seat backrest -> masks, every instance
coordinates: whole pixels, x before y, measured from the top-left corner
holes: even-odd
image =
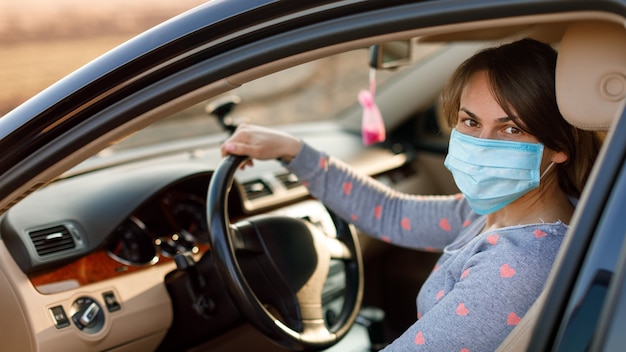
[[[626,29],[618,24],[593,21],[595,22],[578,22],[569,26],[560,43],[556,71],[556,92],[559,108],[566,121],[579,128],[589,130],[606,131],[621,114],[626,101]],[[552,282],[553,272],[545,286],[544,290],[526,314],[498,348],[497,352],[516,352],[527,351],[536,324]]]

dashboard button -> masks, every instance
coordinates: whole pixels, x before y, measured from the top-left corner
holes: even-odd
[[[61,305],[50,308],[49,307],[49,311],[52,316],[52,317],[55,322],[55,326],[58,330],[59,329],[66,327],[70,325],[70,322],[62,306],[59,306]]]
[[[69,315],[77,328],[84,333],[90,334],[94,334],[100,331],[104,326],[105,317],[103,309],[100,306],[94,299],[84,296],[75,300],[70,309]]]
[[[102,294],[106,307],[109,312],[112,312],[117,311],[121,309],[121,306],[117,300],[113,291],[107,291]]]

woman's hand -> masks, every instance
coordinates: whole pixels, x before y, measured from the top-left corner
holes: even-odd
[[[221,149],[222,157],[229,154],[242,155],[246,155],[253,159],[266,160],[280,158],[288,163],[297,155],[301,147],[301,141],[297,138],[285,133],[275,130],[259,126],[243,124],[238,126],[234,133],[222,144]]]

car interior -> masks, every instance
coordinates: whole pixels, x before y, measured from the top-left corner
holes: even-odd
[[[334,336],[307,344],[329,351],[362,351],[384,346],[416,320],[415,296],[439,255],[400,248],[368,237],[367,230],[354,228],[347,219],[339,219],[307,191],[280,161],[255,162],[254,167],[238,170],[241,160],[233,161],[223,179],[216,176],[225,166],[218,146],[239,121],[270,125],[277,108],[265,108],[267,95],[246,106],[245,88],[269,76],[278,85],[277,72],[341,54],[358,52],[346,61],[348,66],[359,66],[360,77],[369,77],[371,66],[378,66],[376,101],[384,117],[388,135],[386,142],[364,148],[360,134],[361,110],[353,90],[327,120],[275,125],[399,191],[416,194],[450,194],[458,192],[444,162],[450,129],[439,113],[439,93],[458,64],[481,48],[529,36],[553,44],[559,51],[556,79],[558,104],[566,120],[579,128],[609,132],[622,111],[626,85],[626,32],[620,17],[594,12],[574,12],[481,21],[423,28],[353,41],[302,53],[244,71],[167,102],[153,110],[111,130],[37,176],[16,192],[15,201],[4,205],[0,223],[0,305],[6,318],[0,322],[1,336],[13,336],[2,345],[13,351],[230,351],[237,350],[280,351],[302,347],[285,341],[300,322],[291,305],[297,298],[275,278],[296,262],[306,267],[304,243],[288,242],[271,264],[255,255],[258,246],[278,246],[294,218],[296,231],[311,232],[310,242],[329,237],[336,248],[322,273],[322,285],[315,288],[325,326],[314,328]],[[173,123],[186,114],[202,114],[202,123],[220,132],[205,135],[205,125],[196,126],[198,135],[187,139],[140,142],[150,127],[177,134]],[[526,351],[544,300],[543,294],[499,349],[503,351]],[[415,64],[397,63],[385,68],[368,62],[373,46],[393,42],[409,43]],[[214,218],[225,233],[224,256],[239,251],[230,270],[239,276],[226,283],[224,268],[213,261],[223,254],[212,240]],[[267,218],[268,235],[276,233],[277,241],[258,244],[244,234],[264,226]],[[280,332],[263,328],[268,315],[287,326]],[[319,115],[323,100],[297,105]],[[253,296],[233,297],[231,286],[242,280],[247,283],[239,290]],[[575,226],[586,196],[584,192],[571,225]],[[368,84],[359,77],[355,86]],[[559,271],[559,256],[552,275]],[[242,306],[246,298],[253,307]],[[262,310],[267,316],[255,317]]]

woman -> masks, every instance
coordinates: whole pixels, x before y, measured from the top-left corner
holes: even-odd
[[[579,197],[601,143],[595,134],[571,127],[560,114],[555,99],[554,77],[557,53],[549,46],[529,38],[477,53],[458,68],[443,94],[443,111],[453,129],[445,165],[451,172],[462,194],[454,196],[417,196],[398,193],[368,177],[356,173],[340,162],[312,148],[301,140],[266,128],[243,125],[222,146],[222,154],[239,154],[258,159],[280,158],[307,186],[310,192],[333,210],[373,236],[398,245],[419,249],[442,250],[443,254],[418,294],[418,320],[384,351],[487,351],[495,349],[524,315],[542,290],[573,213],[575,199]]]

